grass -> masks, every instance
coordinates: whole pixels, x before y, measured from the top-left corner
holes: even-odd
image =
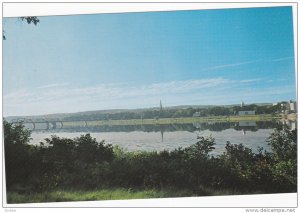
[[[196,192],[189,190],[178,190],[170,189],[164,190],[148,189],[140,190],[120,188],[112,189],[104,189],[87,191],[79,190],[60,190],[40,192],[41,193],[33,192],[22,193],[14,192],[7,192],[7,204],[26,203],[36,203],[55,202],[78,201],[85,201],[108,200],[115,200],[136,199],[159,198],[185,197],[208,196],[232,195],[251,194],[260,194],[264,192],[241,192],[238,190],[217,190],[204,187],[200,187]]]
[[[201,122],[227,122],[250,121],[264,121],[277,120],[283,118],[280,116],[276,116],[265,114],[261,115],[257,115],[239,116],[220,116],[198,117],[175,118],[144,119],[140,119],[118,120],[107,120],[87,121],[86,123],[83,121],[78,121],[63,122],[64,127],[69,127],[82,126],[86,125],[91,127],[94,126],[102,126],[106,125],[110,126],[119,125],[142,125],[177,124],[183,124]]]
[[[73,190],[62,190],[48,191],[37,193],[38,192],[30,193],[7,192],[7,203],[11,204],[18,203],[29,203],[52,202],[75,201],[85,201],[108,200],[113,200],[134,199],[157,198],[176,197],[180,197],[191,196],[191,192],[184,190],[179,191],[169,190],[152,190],[154,189],[137,190],[121,188],[115,189],[104,189],[91,191]]]

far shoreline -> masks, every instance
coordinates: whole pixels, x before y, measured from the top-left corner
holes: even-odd
[[[87,126],[100,126],[131,125],[153,125],[176,124],[182,124],[202,122],[228,122],[251,121],[265,121],[286,120],[284,116],[278,115],[263,114],[261,115],[257,115],[237,116],[239,115],[233,116],[218,116],[196,117],[192,117],[170,118],[144,119],[110,120],[79,121],[62,121],[64,127],[72,127],[84,125]],[[295,116],[288,116],[289,120],[295,121],[298,118]]]

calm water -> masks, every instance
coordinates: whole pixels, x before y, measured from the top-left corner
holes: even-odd
[[[172,150],[179,147],[187,147],[197,142],[197,136],[207,136],[212,135],[216,142],[214,154],[220,154],[225,151],[225,146],[227,141],[236,144],[242,143],[246,146],[256,151],[258,146],[263,147],[267,150],[269,150],[266,140],[275,128],[282,128],[282,124],[278,122],[245,122],[228,123],[200,123],[175,125],[157,125],[135,126],[120,126],[76,127],[46,131],[41,130],[32,132],[32,139],[31,143],[37,144],[52,135],[56,135],[60,137],[73,138],[77,137],[83,134],[89,133],[99,141],[103,140],[107,143],[120,146],[121,147],[128,151],[151,151]]]

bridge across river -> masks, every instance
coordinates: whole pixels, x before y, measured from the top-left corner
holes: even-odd
[[[20,118],[22,119],[16,119],[11,121],[11,123],[17,124],[22,123],[24,126],[32,131],[37,130],[43,130],[60,129],[78,127],[88,127],[88,121],[70,121],[56,120],[52,120],[42,119],[36,120],[24,118]]]
[[[66,121],[56,120],[48,120],[44,119],[34,120],[25,118],[21,118],[21,119],[12,120],[11,124],[12,123],[16,124],[21,123],[28,127],[30,125],[32,125],[32,128],[29,129],[33,130],[42,130],[59,129],[63,129],[64,127],[64,122]],[[88,123],[84,121],[84,125],[86,126],[87,124]]]

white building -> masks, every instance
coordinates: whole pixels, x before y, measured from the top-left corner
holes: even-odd
[[[239,116],[250,115],[255,115],[255,111],[239,111],[238,114]]]
[[[289,103],[289,110],[293,112],[296,112],[297,110],[296,102],[294,102],[290,100]]]
[[[201,113],[200,115],[200,112],[195,112],[193,115],[193,117],[200,117]]]

